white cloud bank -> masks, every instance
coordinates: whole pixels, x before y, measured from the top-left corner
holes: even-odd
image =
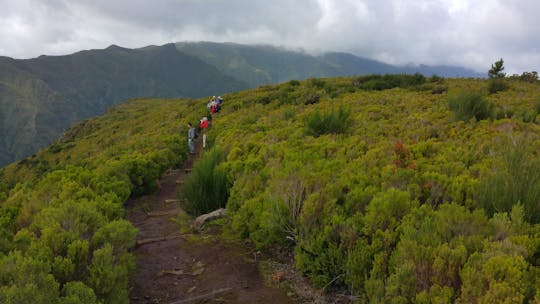
[[[128,47],[136,47],[180,41],[206,41],[269,44],[314,52],[329,51],[344,51],[394,64],[439,64],[458,65],[475,69],[481,72],[487,71],[492,63],[500,58],[504,58],[507,72],[540,71],[540,18],[535,17],[540,10],[540,0],[413,0],[276,0],[272,1],[250,0],[0,0],[0,55],[18,58],[28,58],[46,54],[51,55],[66,54],[85,49],[103,48],[113,44]]]

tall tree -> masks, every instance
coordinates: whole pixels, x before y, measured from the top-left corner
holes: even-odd
[[[492,64],[491,68],[488,72],[489,79],[490,78],[501,78],[505,77],[506,74],[502,72],[504,69],[504,65],[503,67],[504,62],[502,58],[493,64]]]

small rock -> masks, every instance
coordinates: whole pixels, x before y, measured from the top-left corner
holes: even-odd
[[[192,273],[193,276],[197,276],[203,273],[204,272],[204,268],[199,268],[195,269]]]
[[[196,286],[194,286],[190,288],[187,292],[188,293],[189,293],[193,292],[196,288]]]

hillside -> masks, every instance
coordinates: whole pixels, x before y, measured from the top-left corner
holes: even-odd
[[[180,189],[186,210],[199,213],[216,207],[207,203],[226,203],[228,214],[227,226],[238,237],[249,239],[262,251],[292,254],[295,267],[318,287],[350,295],[362,303],[448,303],[533,303],[540,301],[540,102],[540,84],[508,80],[509,89],[487,96],[487,80],[444,79],[403,76],[315,79],[284,83],[225,95],[224,107],[215,117],[207,138],[212,149],[203,155],[193,169],[190,180]],[[28,159],[1,170],[0,193],[0,302],[15,303],[31,299],[38,303],[86,299],[85,303],[127,301],[127,277],[134,270],[129,249],[133,246],[135,231],[123,218],[122,204],[127,198],[155,190],[157,178],[168,168],[179,164],[186,158],[186,122],[195,122],[203,115],[207,98],[193,100],[142,99],[130,101],[69,130],[62,139]]]
[[[287,50],[282,48],[262,45],[246,45],[231,43],[194,42],[180,42],[175,45],[181,51],[196,57],[217,68],[223,73],[247,83],[252,87],[283,82],[293,79],[301,80],[311,77],[329,77],[363,75],[371,74],[406,73],[410,74],[419,73],[429,76],[436,74],[445,77],[481,77],[486,76],[464,68],[444,66],[407,66],[403,67],[390,65],[374,60],[359,57],[348,53],[332,52],[316,56],[310,55],[304,52]]]
[[[173,44],[137,49],[129,49],[113,46],[103,50],[90,50],[64,56],[41,56],[35,59],[19,60],[0,58],[0,123],[2,127],[0,134],[0,167],[34,153],[38,149],[50,143],[66,128],[86,118],[101,114],[111,106],[127,99],[138,97],[197,97],[234,91],[247,88],[246,84],[224,75],[214,68],[195,58],[178,52]]]

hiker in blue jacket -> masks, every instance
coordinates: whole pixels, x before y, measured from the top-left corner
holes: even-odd
[[[188,142],[189,152],[190,154],[194,154],[195,146],[194,147],[194,142],[196,134],[195,129],[190,121],[188,124],[189,131],[188,129]]]

